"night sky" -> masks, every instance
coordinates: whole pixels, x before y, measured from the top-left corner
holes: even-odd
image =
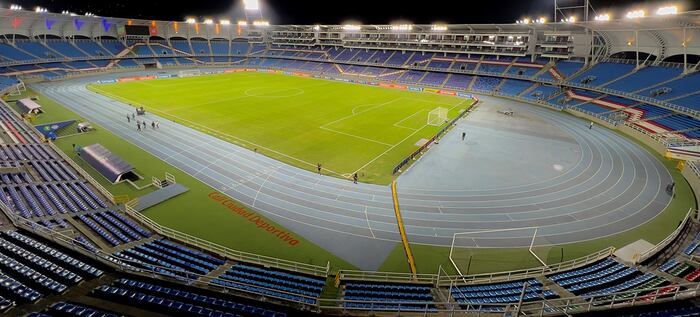
[[[348,1],[318,0],[260,0],[264,16],[274,24],[341,24],[348,21],[353,21],[368,24],[386,24],[401,20],[414,23],[429,24],[434,22],[453,23],[512,23],[516,20],[524,17],[551,16],[553,11],[553,0],[465,0],[457,1],[435,0],[422,1],[400,0],[356,0]],[[66,10],[80,14],[91,12],[100,16],[183,21],[186,16],[208,17],[235,21],[243,16],[242,0],[207,0],[203,1],[181,0],[162,1],[158,0],[38,0],[32,1],[12,0],[12,3],[21,5],[26,9],[42,6],[47,8],[52,12],[60,12]],[[662,1],[598,0],[590,0],[597,11],[611,10],[619,15],[639,5],[646,5],[657,7],[666,2]],[[683,5],[685,10],[700,10],[700,0],[686,0]],[[7,1],[3,3],[4,7],[8,6]]]

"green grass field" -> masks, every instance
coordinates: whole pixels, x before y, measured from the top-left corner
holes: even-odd
[[[387,184],[391,181],[393,167],[418,148],[418,141],[432,137],[441,127],[427,125],[428,113],[438,107],[449,108],[448,118],[453,118],[473,104],[471,100],[434,94],[420,93],[292,76],[254,73],[238,73],[151,81],[141,81],[89,86],[91,90],[134,105],[142,105],[149,111],[185,125],[197,128],[220,138],[252,149],[289,164],[313,171],[320,162],[327,173],[337,177],[348,177],[357,171],[362,182]]]

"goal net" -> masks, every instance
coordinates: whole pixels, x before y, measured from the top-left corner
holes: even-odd
[[[201,75],[201,71],[197,69],[193,69],[195,70],[185,70],[179,71],[179,77],[188,77],[199,76]]]
[[[429,112],[427,122],[428,125],[435,126],[440,126],[444,124],[448,121],[448,109],[443,107],[439,107]]]

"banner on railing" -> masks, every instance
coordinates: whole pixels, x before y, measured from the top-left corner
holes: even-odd
[[[439,94],[451,96],[456,96],[456,92],[455,91],[443,90],[439,90],[438,93]]]
[[[118,82],[124,82],[139,81],[150,80],[154,80],[156,77],[152,75],[148,75],[150,76],[140,76],[126,77],[122,77],[117,79]]]
[[[95,83],[100,84],[108,84],[117,83],[117,80],[113,79],[109,80],[99,80]]]
[[[409,85],[408,90],[412,91],[416,91],[419,92],[423,91],[423,88],[419,87],[416,87],[410,86]]]

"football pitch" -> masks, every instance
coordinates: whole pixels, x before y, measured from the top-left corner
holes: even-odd
[[[447,118],[451,119],[472,106],[473,100],[442,95],[407,91],[309,78],[263,73],[235,73],[208,76],[90,85],[91,90],[136,106],[143,106],[148,111],[298,167],[315,171],[318,163],[322,164],[325,174],[346,178],[357,172],[361,182],[384,184],[391,182],[393,167],[418,148],[421,143],[436,134],[443,126],[427,125],[429,112],[441,107],[449,109]]]

